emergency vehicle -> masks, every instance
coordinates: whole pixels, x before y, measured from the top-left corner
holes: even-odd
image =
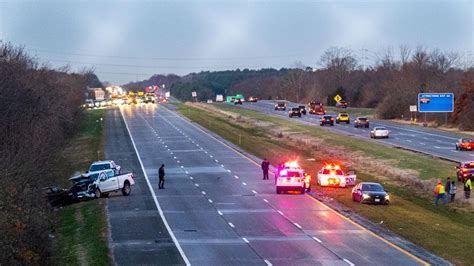
[[[299,191],[303,193],[311,190],[311,176],[307,173],[298,165],[297,161],[291,161],[280,164],[278,167],[275,174],[276,192],[278,195],[285,191]]]
[[[326,163],[317,174],[317,182],[320,186],[324,186],[345,187],[351,185],[356,185],[356,174],[345,174],[341,168],[339,164],[331,163]]]

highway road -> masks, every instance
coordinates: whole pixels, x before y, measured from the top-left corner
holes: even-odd
[[[277,195],[272,180],[262,180],[260,166],[253,161],[218,139],[172,111],[170,107],[155,105],[121,106],[122,114],[144,173],[144,178],[136,181],[149,183],[150,191],[158,210],[185,263],[196,265],[363,265],[371,264],[386,265],[421,265],[423,261],[344,217],[307,194],[300,195],[294,194]],[[158,166],[165,164],[166,178],[165,189],[158,189]]]
[[[392,146],[400,147],[455,161],[474,161],[474,152],[468,151],[457,151],[455,148],[455,143],[462,136],[454,134],[426,128],[421,128],[413,126],[397,124],[387,121],[373,119],[370,122],[370,128],[377,126],[383,126],[390,130],[390,139],[383,139],[371,140],[376,142]],[[319,120],[320,116],[311,114],[303,115],[302,118],[288,118],[288,108],[297,107],[297,103],[289,103],[286,111],[274,111],[274,101],[268,101],[264,100],[256,103],[245,103],[239,107],[246,108],[288,119],[292,121],[298,121],[319,127]],[[333,127],[325,126],[324,128],[343,134],[365,138],[370,140],[369,133],[371,129],[363,128],[355,128],[353,124],[355,117],[351,117],[351,124],[337,124]]]

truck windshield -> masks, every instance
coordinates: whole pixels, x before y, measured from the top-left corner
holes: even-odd
[[[95,164],[91,166],[90,171],[91,172],[97,171],[110,169],[110,164]]]

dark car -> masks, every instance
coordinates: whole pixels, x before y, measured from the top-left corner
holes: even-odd
[[[274,108],[275,106],[275,110],[281,110],[285,111],[286,110],[286,106],[287,106],[286,102],[276,102]]]
[[[390,197],[381,184],[377,183],[365,182],[361,182],[355,186],[352,190],[352,200],[361,203],[385,204],[389,204],[390,200]]]
[[[460,151],[467,150],[474,150],[474,139],[468,138],[460,138],[456,143],[456,150],[462,150]]]
[[[458,166],[456,166],[457,171],[457,175],[458,181],[462,181],[463,182],[469,178],[472,180],[473,180],[474,176],[474,161],[471,161],[467,162],[460,162]]]
[[[321,115],[320,122],[320,126],[323,126],[327,124],[327,125],[334,126],[334,118],[330,115],[323,115],[322,117]]]
[[[301,117],[301,111],[299,107],[294,107],[296,108],[291,108],[291,110],[289,112],[289,116],[290,118],[296,116]]]
[[[308,114],[307,113],[306,106],[302,105],[298,106],[298,108],[300,108],[301,113],[304,115]]]
[[[369,119],[366,117],[357,117],[354,122],[354,127],[358,128],[361,127],[369,128]]]

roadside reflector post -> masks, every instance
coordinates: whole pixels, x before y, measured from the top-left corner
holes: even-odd
[[[239,132],[239,145],[241,145],[241,134]]]

